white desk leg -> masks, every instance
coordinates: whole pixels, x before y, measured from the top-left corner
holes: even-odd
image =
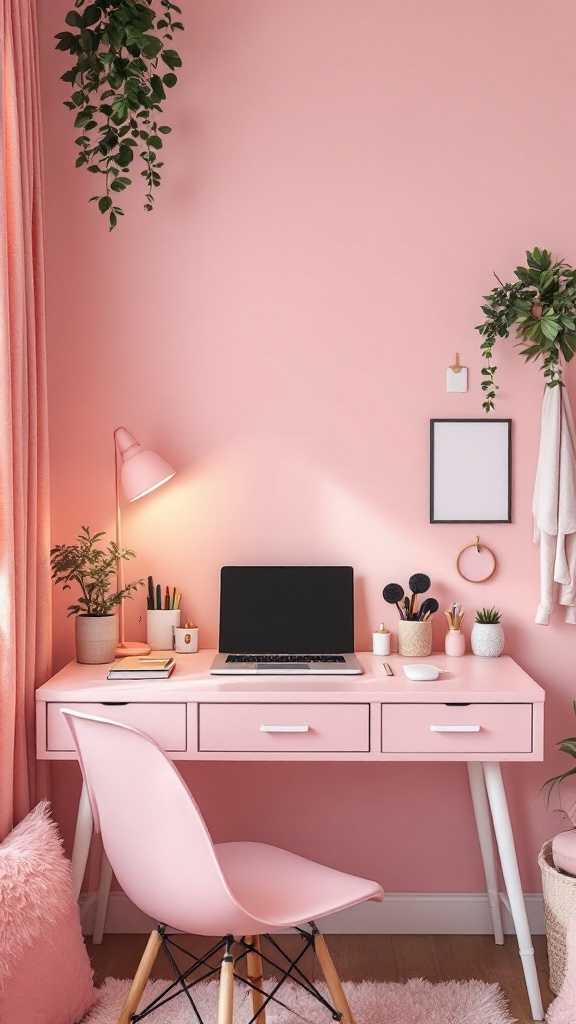
[[[79,899],[90,847],[93,829],[93,818],[86,785],[83,781],[79,804],[72,856],[72,865],[73,887],[75,899]]]
[[[539,1021],[544,1019],[544,1014],[535,961],[531,935],[527,917],[509,813],[500,765],[496,762],[485,762],[483,766],[487,792],[503,875],[518,942],[533,1019]]]
[[[113,874],[111,866],[104,849],[102,849],[102,854],[100,878],[92,940],[94,944],[101,944],[103,936],[107,909],[109,896]]]
[[[487,892],[492,921],[494,937],[497,944],[504,944],[504,938],[494,849],[492,837],[490,814],[481,762],[469,762],[467,765],[472,799],[486,882]]]

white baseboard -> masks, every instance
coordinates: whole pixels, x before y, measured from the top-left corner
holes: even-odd
[[[462,894],[386,893],[383,903],[365,903],[323,919],[321,927],[325,934],[492,934],[491,920],[487,897],[483,894]],[[136,908],[122,892],[113,892],[110,896],[105,929],[107,933],[148,933],[156,923]],[[542,894],[527,894],[525,900],[530,927],[533,934],[545,934]],[[96,894],[81,896],[80,905],[82,925],[85,934],[91,934],[95,912]],[[514,934],[511,917],[503,906],[504,932]]]

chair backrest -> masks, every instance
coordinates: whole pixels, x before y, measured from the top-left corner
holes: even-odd
[[[161,748],[149,736],[130,726],[67,709],[61,709],[72,731],[95,819],[99,821],[104,848],[120,885],[135,905],[156,920],[176,928],[198,934],[214,935],[227,933],[240,910],[221,871],[211,838],[200,811],[179,772]]]

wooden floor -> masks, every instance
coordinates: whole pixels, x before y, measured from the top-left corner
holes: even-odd
[[[491,936],[455,935],[428,936],[412,935],[327,935],[326,940],[343,981],[401,981],[413,977],[423,977],[434,982],[455,979],[477,979],[499,983],[507,995],[512,1015],[522,1024],[528,1024],[532,1021],[516,939],[512,936],[506,936],[505,946],[496,946]],[[129,978],[133,976],[147,939],[145,935],[107,935],[100,946],[94,946],[88,938],[87,945],[98,986],[106,977]],[[545,1010],[554,997],[548,987],[546,945],[544,936],[533,936],[543,1001]],[[197,955],[207,951],[215,940],[181,935],[178,941]],[[298,949],[302,941],[296,936],[283,935],[278,937],[279,944],[289,953]],[[171,977],[169,964],[161,952],[151,977]],[[308,962],[302,961],[311,977],[318,978],[318,970],[312,954],[307,953]]]

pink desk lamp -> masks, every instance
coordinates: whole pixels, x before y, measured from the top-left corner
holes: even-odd
[[[121,514],[120,495],[121,491],[128,503],[134,501],[159,487],[175,475],[175,470],[162,458],[151,450],[143,450],[137,440],[125,428],[121,427],[114,430],[115,452],[116,518],[116,545],[122,548]],[[145,655],[150,652],[150,645],[124,640],[124,604],[122,600],[118,607],[119,642],[116,649],[116,657],[123,657]],[[117,590],[122,590],[124,586],[124,576],[123,559],[117,559]]]

